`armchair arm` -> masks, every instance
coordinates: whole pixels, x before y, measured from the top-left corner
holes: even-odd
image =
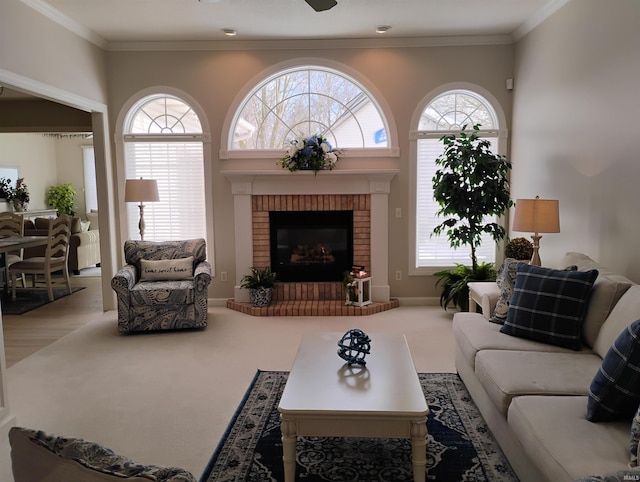
[[[202,261],[196,265],[194,272],[194,282],[196,293],[206,292],[207,288],[211,281],[211,267],[209,261]]]
[[[119,295],[128,296],[128,292],[132,289],[135,284],[137,279],[136,268],[132,265],[125,265],[114,275],[111,281],[111,286],[114,291]]]

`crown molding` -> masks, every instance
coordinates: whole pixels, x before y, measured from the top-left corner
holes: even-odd
[[[102,49],[106,49],[109,43],[103,38],[81,24],[66,16],[43,0],[21,0],[23,3],[37,11],[46,17],[79,36],[89,41]]]
[[[378,48],[410,48],[479,45],[505,45],[513,43],[512,37],[508,35],[488,35],[484,36],[417,37],[375,39],[367,38],[323,39],[264,40],[235,40],[201,41],[109,42],[106,49],[110,51],[166,51],[245,50],[294,50],[317,49],[365,49]]]
[[[512,34],[512,38],[513,42],[518,41],[551,16],[571,0],[551,0],[550,2],[520,25]]]

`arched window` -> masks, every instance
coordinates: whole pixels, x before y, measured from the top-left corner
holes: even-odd
[[[335,148],[388,148],[388,126],[379,106],[363,86],[345,74],[326,67],[316,66],[304,66],[287,69],[269,77],[254,87],[240,104],[229,129],[228,150],[268,150],[285,148],[292,139],[315,134],[324,135]]]
[[[433,229],[443,220],[435,214],[440,209],[433,196],[432,180],[437,169],[435,161],[444,151],[444,146],[440,139],[444,134],[459,133],[464,126],[471,132],[474,125],[480,125],[480,136],[490,141],[493,151],[498,153],[499,124],[497,112],[486,98],[471,90],[456,89],[444,92],[430,100],[417,119],[417,129],[412,136],[415,141],[415,185],[413,190],[415,194],[415,231],[414,236],[415,248],[412,244],[415,262],[410,271],[414,273],[420,272],[421,268],[439,268],[451,266],[457,263],[468,265],[470,261],[470,249],[465,246],[458,249],[451,249],[447,235],[432,236]],[[477,253],[478,260],[484,262],[495,262],[496,246],[490,235],[485,235]]]
[[[125,172],[127,178],[157,179],[160,202],[145,203],[144,217],[146,225],[145,240],[164,240],[206,237],[204,169],[203,152],[203,130],[198,116],[186,102],[176,96],[165,94],[154,94],[145,97],[131,107],[124,122]],[[129,239],[137,239],[139,235],[138,225],[139,211],[136,203],[127,203]]]

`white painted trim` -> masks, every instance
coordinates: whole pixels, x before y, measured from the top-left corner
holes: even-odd
[[[533,15],[527,19],[512,33],[512,38],[513,42],[518,41],[551,16],[571,0],[552,0]]]
[[[83,25],[70,18],[59,11],[46,2],[41,0],[20,0],[25,4],[71,32],[89,41],[102,49],[106,49],[108,45],[108,41]]]
[[[427,106],[438,96],[449,91],[460,90],[470,91],[483,97],[494,109],[498,124],[498,153],[506,156],[508,133],[506,118],[503,107],[496,97],[486,89],[473,83],[463,82],[455,82],[442,85],[434,89],[422,98],[414,111],[411,121],[409,142],[410,146],[409,161],[409,177],[411,181],[409,185],[409,265],[407,271],[410,276],[428,276],[446,267],[416,267],[416,198],[417,194],[416,189],[417,167],[416,163],[417,155],[417,139],[428,137],[419,135],[418,127],[422,113]],[[496,245],[496,259],[499,259],[498,247]],[[440,136],[449,133],[443,130]]]
[[[359,38],[325,39],[269,40],[231,40],[189,41],[109,42],[106,49],[110,51],[210,51],[271,50],[344,49],[401,48],[415,48],[453,46],[496,45],[508,45],[514,43],[511,35],[478,35],[474,36],[407,37],[401,38]]]
[[[107,105],[52,86],[23,76],[4,69],[0,69],[0,83],[4,85],[15,87],[29,94],[48,100],[59,103],[87,112],[107,112]]]
[[[234,292],[235,301],[248,302],[248,291],[240,288],[242,278],[253,264],[252,207],[251,195],[290,194],[371,194],[371,242],[372,300],[377,301],[390,301],[390,289],[388,281],[389,235],[388,228],[388,201],[391,180],[399,173],[399,169],[382,169],[380,170],[367,170],[321,171],[316,175],[310,171],[297,172],[248,170],[236,171],[221,171],[230,183],[234,201],[235,267],[236,278]]]

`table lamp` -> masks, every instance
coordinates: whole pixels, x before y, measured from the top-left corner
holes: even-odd
[[[534,247],[532,259],[530,265],[541,266],[541,261],[539,254],[539,241],[542,236],[538,233],[556,233],[560,232],[559,221],[559,204],[558,200],[551,200],[541,199],[537,195],[535,199],[517,199],[516,202],[513,226],[514,231],[524,231],[533,232],[532,238]]]
[[[158,189],[156,180],[139,178],[141,179],[127,179],[125,187],[125,202],[139,202],[140,219],[138,224],[140,235],[140,239],[143,240],[145,227],[144,216],[144,202],[155,202],[159,201]]]

